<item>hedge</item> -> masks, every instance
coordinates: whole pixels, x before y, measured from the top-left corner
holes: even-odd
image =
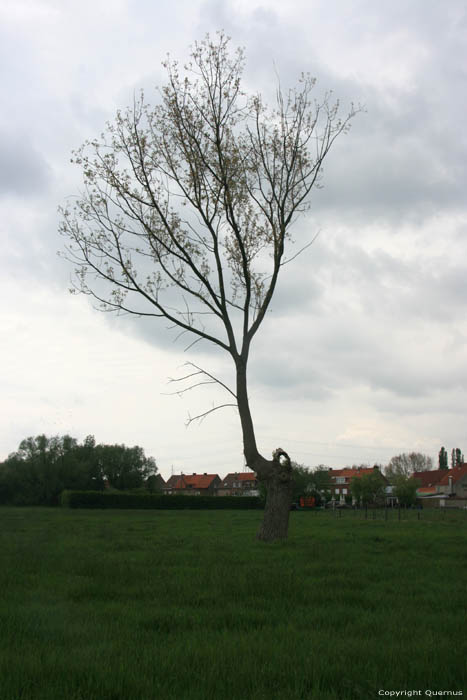
[[[259,497],[241,496],[208,496],[139,494],[91,491],[82,491],[64,490],[61,495],[60,502],[62,506],[72,508],[103,508],[126,509],[260,509],[264,508],[264,503]]]

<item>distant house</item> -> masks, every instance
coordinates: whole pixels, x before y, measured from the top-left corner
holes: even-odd
[[[172,475],[168,480],[163,488],[163,492],[167,494],[196,495],[216,495],[219,486],[221,482],[219,476],[205,473],[201,474],[194,473],[191,475]]]
[[[255,472],[242,472],[240,473],[230,473],[222,480],[217,492],[218,495],[229,496],[237,495],[258,496],[259,494],[257,478]]]
[[[413,477],[419,481],[420,485],[417,491],[417,497],[421,500],[433,500],[444,506],[449,498],[449,505],[457,505],[461,506],[467,504],[467,462],[450,469],[436,470],[420,472],[414,472]]]
[[[162,492],[164,488],[166,483],[161,475],[158,473],[150,475],[146,480],[144,484],[147,489],[152,492]]]
[[[467,463],[462,463],[448,470],[443,476],[438,485],[451,497],[457,499],[467,499]]]
[[[378,466],[376,465],[370,468],[360,467],[355,467],[339,469],[329,469],[329,475],[331,482],[331,490],[332,498],[336,501],[345,502],[346,497],[351,497],[350,483],[353,478],[360,478],[364,475],[374,473],[376,470],[384,481],[387,486],[388,483],[386,478],[381,472]]]
[[[414,472],[411,476],[419,481],[419,489],[434,489],[436,494],[436,485],[438,485],[441,480],[450,470],[442,469],[436,470],[431,470],[426,471]]]

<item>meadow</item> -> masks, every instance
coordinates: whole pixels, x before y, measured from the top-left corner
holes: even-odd
[[[0,700],[251,700],[347,700],[380,698],[385,691],[438,690],[466,693],[467,512],[424,512],[419,521],[415,512],[401,519],[364,518],[361,513],[291,512],[289,541],[269,545],[255,541],[254,535],[262,515],[259,511],[193,511],[81,510],[0,507]]]

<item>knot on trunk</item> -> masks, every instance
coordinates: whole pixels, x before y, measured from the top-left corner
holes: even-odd
[[[282,448],[278,448],[272,452],[273,460],[274,465],[273,470],[278,480],[285,483],[290,481],[292,473],[292,467],[290,457]]]

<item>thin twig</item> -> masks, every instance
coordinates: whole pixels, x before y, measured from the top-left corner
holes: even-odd
[[[290,258],[287,259],[282,262],[281,262],[280,266],[282,267],[291,262],[296,258],[305,250],[313,244],[321,232],[321,230],[319,230],[316,234],[311,241],[304,246],[294,255]]]
[[[199,374],[203,374],[210,378],[213,382],[201,382],[204,383],[217,383],[225,389],[237,400],[237,395],[224,383],[216,377],[202,368],[191,362],[187,362],[183,365],[190,366],[197,370],[197,371],[183,376],[178,378],[169,378],[169,383],[177,382],[181,382]],[[174,394],[183,393],[193,387],[188,387]]]
[[[204,412],[193,417],[190,416],[185,424],[187,428],[194,421],[198,420],[201,422],[210,414],[219,409],[226,407],[233,407],[238,408],[237,404],[223,404],[214,407],[205,412]]]

